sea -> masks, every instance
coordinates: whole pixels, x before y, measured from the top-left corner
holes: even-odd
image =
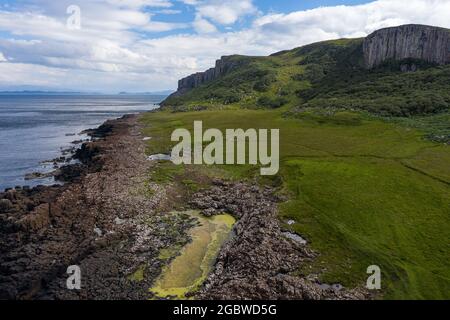
[[[115,119],[127,114],[133,114],[152,110],[158,108],[158,104],[166,97],[162,96],[142,95],[73,95],[13,94],[0,94],[0,192],[7,188],[22,186],[50,185],[56,183],[53,178],[48,178],[32,180],[25,180],[25,175],[36,172],[44,173],[53,170],[53,164],[50,160],[61,157],[63,151],[74,146],[73,142],[89,138],[82,131],[97,127],[109,119]]]

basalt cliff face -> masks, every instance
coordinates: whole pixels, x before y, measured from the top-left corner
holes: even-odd
[[[420,25],[405,25],[401,26],[383,29],[376,31],[370,35],[364,40],[363,47],[365,66],[368,68],[373,68],[388,60],[420,59],[432,63],[442,65],[450,63],[450,30],[436,27]]]
[[[212,68],[204,72],[199,72],[186,77],[178,81],[178,89],[176,94],[182,94],[190,90],[198,87],[206,83],[217,79],[225,75],[241,65],[243,61],[242,60],[234,59],[238,56],[224,56],[217,60],[214,68]]]

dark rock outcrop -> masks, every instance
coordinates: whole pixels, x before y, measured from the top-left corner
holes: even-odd
[[[405,25],[401,26],[383,29],[376,31],[370,35],[364,40],[363,47],[365,66],[370,69],[377,66],[388,60],[393,60],[400,61],[406,59],[417,59],[436,64],[442,65],[450,63],[450,30],[436,27],[421,25]]]

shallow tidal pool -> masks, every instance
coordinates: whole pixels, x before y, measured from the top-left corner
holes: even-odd
[[[187,293],[192,292],[198,289],[206,278],[214,265],[215,260],[220,249],[230,235],[235,220],[232,216],[227,214],[214,216],[209,218],[203,216],[197,211],[183,212],[198,219],[199,224],[190,230],[192,241],[182,248],[180,253],[168,266],[164,267],[161,275],[156,281],[155,286],[149,290],[158,298],[166,298],[185,299]]]

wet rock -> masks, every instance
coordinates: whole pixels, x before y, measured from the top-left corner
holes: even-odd
[[[55,172],[54,176],[57,181],[72,181],[76,179],[81,177],[85,172],[86,168],[80,164],[76,164],[72,165],[65,165],[61,167]]]
[[[59,170],[55,170],[50,172],[45,173],[37,172],[30,173],[25,175],[25,180],[32,180],[49,178],[53,177],[59,174]]]
[[[87,164],[93,161],[94,157],[100,154],[100,149],[96,143],[84,143],[75,153],[74,158],[80,160],[82,163]]]

